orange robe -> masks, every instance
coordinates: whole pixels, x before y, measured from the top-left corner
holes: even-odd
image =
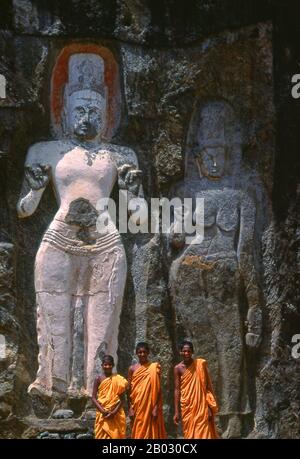
[[[195,359],[193,363],[185,370],[181,377],[180,384],[180,397],[181,413],[184,439],[213,439],[218,438],[213,415],[211,420],[208,419],[208,405],[214,414],[218,413],[218,408],[207,367],[207,362],[203,359]]]
[[[116,415],[109,419],[105,419],[100,411],[97,411],[94,429],[95,433],[95,439],[124,439],[126,432],[126,416],[123,408],[121,407],[116,414]],[[127,380],[118,374],[115,374],[110,377],[104,379],[100,384],[98,389],[97,398],[98,401],[105,410],[110,410],[117,405],[120,400],[119,396],[127,389]]]
[[[162,405],[160,375],[161,369],[159,363],[149,363],[139,367],[133,374],[131,384],[131,392],[130,396],[132,405],[133,405],[134,417],[132,428],[131,438],[136,439],[163,439],[167,438],[164,423]],[[158,407],[158,415],[155,422],[152,417],[152,411],[156,403]]]

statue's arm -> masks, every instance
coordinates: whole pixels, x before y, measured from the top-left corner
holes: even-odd
[[[261,341],[262,322],[261,301],[261,291],[258,279],[258,275],[254,259],[254,234],[256,214],[256,209],[253,200],[249,197],[245,196],[242,200],[240,210],[240,225],[238,247],[237,253],[238,257],[240,270],[243,278],[248,304],[248,310],[246,324],[247,328],[246,339],[246,343],[249,347],[256,348],[258,347]]]
[[[38,143],[29,149],[26,159],[24,171],[24,178],[21,193],[17,205],[17,211],[19,218],[24,218],[33,214],[38,206],[44,191],[49,181],[51,167],[49,164],[45,164],[38,150]]]
[[[172,211],[170,230],[167,239],[168,251],[177,251],[183,249],[185,245],[186,241],[186,236],[184,222],[184,218],[183,207],[179,205],[178,210],[180,211],[177,216],[173,208]],[[185,181],[181,181],[171,188],[168,198],[169,200],[178,199],[183,203],[184,198],[188,197],[186,190]]]
[[[119,197],[121,204],[127,207],[130,218],[128,225],[140,226],[145,225],[144,227],[146,227],[148,220],[148,210],[146,201],[144,200],[144,196],[142,184],[142,172],[139,168],[138,161],[135,152],[131,149],[127,147],[122,147],[118,146],[117,150],[114,153],[114,161],[117,168],[118,174]]]
[[[118,172],[118,185],[120,190],[126,190],[128,194],[129,199],[136,197],[143,197],[142,176],[142,172],[139,168],[138,161],[135,153],[131,148],[118,146],[114,152],[113,150],[113,156]]]

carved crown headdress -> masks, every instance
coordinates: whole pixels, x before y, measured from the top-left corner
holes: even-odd
[[[66,86],[66,94],[69,96],[75,92],[83,90],[90,90],[98,93],[105,97],[104,68],[104,62],[100,55],[83,53],[79,53],[70,56],[68,67],[69,69],[68,76],[69,74],[68,82]]]
[[[213,101],[215,102],[210,102],[204,105],[200,113],[200,120],[199,120],[197,136],[199,145],[207,147],[223,146],[234,141],[240,142],[240,135],[232,107],[228,103],[221,101]]]

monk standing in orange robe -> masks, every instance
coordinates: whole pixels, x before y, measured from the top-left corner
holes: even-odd
[[[94,431],[95,433],[95,439],[124,439],[126,434],[126,418],[122,403],[122,394],[124,394],[128,385],[127,380],[118,374],[112,374],[112,370],[114,366],[114,361],[113,357],[109,355],[105,355],[102,360],[102,367],[104,374],[95,379],[93,390],[92,400],[97,409]]]
[[[181,415],[184,439],[214,439],[219,438],[214,421],[214,415],[218,412],[218,408],[212,385],[208,371],[207,364],[204,359],[193,359],[193,344],[189,341],[183,341],[180,347],[180,352],[184,360],[174,367],[175,389],[174,395],[175,401],[175,412],[173,420],[176,426],[179,422],[179,401],[180,403]]]
[[[147,343],[142,342],[137,344],[136,348],[136,352],[139,362],[129,368],[128,383],[129,381],[129,398],[130,402],[129,415],[131,419],[132,426],[131,439],[163,439],[167,438],[164,423],[162,407],[162,401],[160,375],[161,370],[159,363],[152,363],[148,361],[149,351],[149,347]]]

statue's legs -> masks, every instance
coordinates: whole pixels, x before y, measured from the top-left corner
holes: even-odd
[[[39,367],[38,368],[36,379],[30,386],[28,390],[31,393],[36,392],[43,396],[51,396],[53,390],[60,392],[65,392],[68,384],[70,369],[71,339],[71,328],[70,323],[72,295],[71,297],[73,279],[72,275],[73,265],[72,257],[68,254],[57,249],[46,242],[42,242],[36,257],[35,268],[35,281],[37,312],[37,335],[39,349],[38,360]]]
[[[228,419],[228,429],[226,429],[226,437],[240,437],[241,429],[240,415],[245,404],[243,399],[244,371],[244,334],[241,302],[243,298],[241,279],[235,253],[227,252],[208,257],[200,254],[196,256],[196,252],[193,248],[192,257],[188,258],[189,251],[173,262],[170,275],[170,284],[178,325],[181,330],[180,334],[184,333],[184,337],[188,337],[193,340],[196,352],[208,360],[209,365],[211,360],[217,361],[218,383],[218,403],[220,407],[220,415]],[[187,287],[194,297],[187,302],[186,293]],[[208,354],[201,354],[203,346]]]
[[[39,351],[38,361],[39,365],[36,379],[28,389],[49,397],[54,392],[68,393],[72,396],[81,396],[84,392],[91,396],[94,379],[101,371],[101,357],[107,353],[113,355],[117,365],[118,334],[124,287],[126,280],[126,256],[118,233],[112,233],[97,239],[94,244],[86,245],[74,238],[73,229],[65,226],[68,237],[54,230],[48,230],[37,254],[35,269],[35,284],[37,304],[37,328]]]
[[[202,294],[202,300],[206,306],[210,323],[215,336],[218,355],[219,371],[221,382],[220,405],[221,409],[219,415],[223,415],[227,416],[228,420],[227,428],[223,436],[230,438],[241,436],[241,426],[240,415],[242,411],[242,396],[244,349],[243,338],[244,333],[243,320],[240,302],[242,298],[242,286],[237,261],[235,255],[225,254],[219,257],[218,255],[210,258],[205,268],[205,263],[199,273],[199,283]]]
[[[88,275],[89,280],[89,294],[85,312],[85,321],[86,325],[85,330],[86,337],[85,341],[86,385],[88,394],[91,395],[95,377],[101,372],[101,357],[105,354],[113,355],[116,366],[117,362],[118,335],[124,288],[126,280],[126,259],[124,249],[120,242],[116,242],[103,252],[90,257],[88,264],[88,268],[84,275]]]

